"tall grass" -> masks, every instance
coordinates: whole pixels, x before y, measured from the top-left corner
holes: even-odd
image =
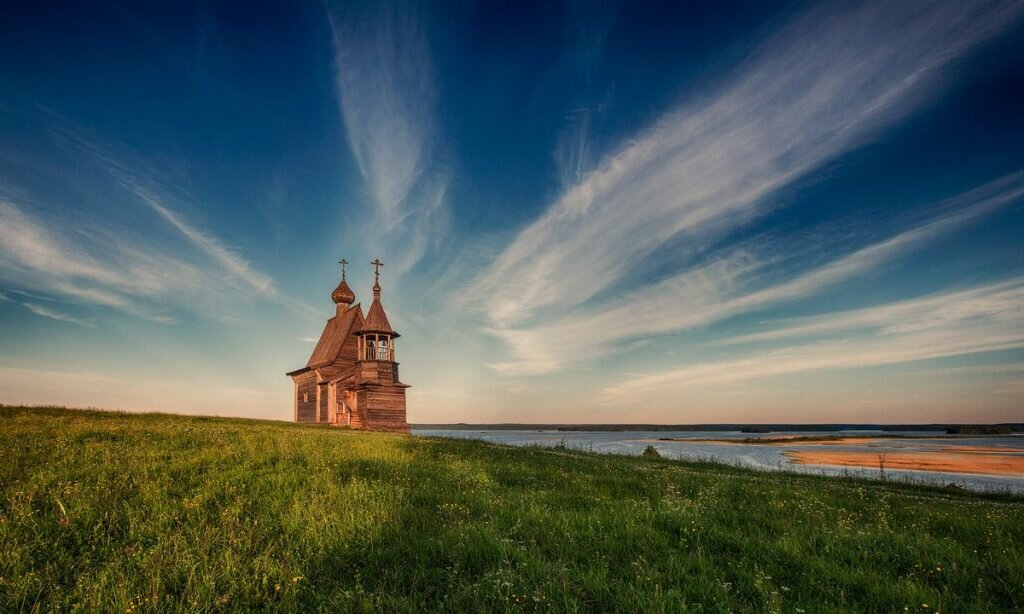
[[[119,611],[328,609],[391,611],[430,610],[803,611],[998,611],[1024,608],[1024,500],[1007,495],[983,495],[855,480],[766,473],[653,458],[607,457],[568,450],[518,449],[471,441],[451,441],[243,420],[3,407],[0,411],[0,611],[68,609]]]

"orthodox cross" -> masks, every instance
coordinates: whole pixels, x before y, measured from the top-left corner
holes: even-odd
[[[342,281],[345,281],[346,277],[346,266],[349,262],[345,259],[343,258],[337,262],[342,265]]]
[[[384,265],[378,258],[373,261],[369,263],[375,267],[375,284],[379,283],[379,268]]]

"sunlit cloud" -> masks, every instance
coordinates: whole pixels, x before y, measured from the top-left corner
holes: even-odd
[[[684,101],[630,139],[559,196],[541,217],[520,232],[468,290],[468,301],[483,308],[495,334],[507,341],[518,360],[503,366],[510,372],[544,372],[560,366],[547,352],[537,352],[543,338],[551,349],[602,328],[613,332],[646,319],[642,312],[625,321],[620,317],[629,308],[601,295],[666,243],[683,235],[692,254],[743,226],[772,206],[771,195],[862,144],[935,96],[943,84],[943,73],[950,63],[1006,29],[1022,12],[1021,4],[944,2],[926,6],[874,2],[814,8],[799,15],[766,40],[706,99]],[[761,266],[756,255],[737,251],[702,269],[632,293],[633,306],[653,305],[652,314],[668,303],[679,318],[659,321],[626,334],[644,334],[686,326],[695,319],[686,294],[720,296],[733,282]],[[818,287],[899,249],[898,245],[879,244],[809,278],[768,292],[798,296],[806,286]],[[716,300],[704,305],[699,297],[697,307],[719,307]],[[765,303],[771,295],[744,299]],[[913,241],[911,235],[893,241]]]

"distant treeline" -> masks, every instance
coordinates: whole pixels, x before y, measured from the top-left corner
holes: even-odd
[[[894,425],[866,424],[688,424],[675,425],[655,424],[519,424],[511,423],[489,424],[417,424],[411,426],[418,429],[469,430],[553,430],[565,432],[673,431],[696,432],[721,431],[736,431],[748,433],[795,432],[828,432],[844,430],[857,431],[884,431],[889,432],[922,431],[944,432],[950,434],[1007,434],[1024,431],[1024,423],[1004,423],[993,425],[922,424]]]
[[[961,425],[951,427],[947,430],[947,434],[982,435],[990,435],[1011,434],[1015,431],[1008,426],[998,425],[993,426],[977,425]]]

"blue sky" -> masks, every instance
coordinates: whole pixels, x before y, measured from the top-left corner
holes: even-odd
[[[396,329],[411,422],[893,422],[1024,421],[1024,2],[696,3],[249,3],[106,4],[4,7],[0,18],[0,273],[0,400],[290,419],[292,386],[283,373],[305,364],[332,306],[340,256],[353,262],[348,275],[358,300],[368,303],[373,257],[383,259],[384,304]]]

